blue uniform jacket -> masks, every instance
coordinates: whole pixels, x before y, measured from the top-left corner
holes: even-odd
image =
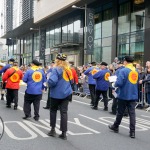
[[[12,64],[7,64],[7,65],[3,67],[0,71],[0,74],[4,73],[6,70],[12,67]]]
[[[105,70],[102,70],[93,75],[93,78],[96,79],[96,90],[105,91],[107,91],[109,87],[110,84],[108,78],[110,75],[110,71],[107,69],[103,69]]]
[[[88,76],[88,84],[90,84],[95,85],[96,83],[95,79],[93,79],[93,76],[98,70],[99,72],[99,68],[97,67],[93,67],[93,66],[89,68],[83,73]]]
[[[71,85],[68,79],[68,75],[67,77],[65,76],[64,75],[64,71],[60,68],[56,67],[54,68],[53,68],[49,79],[48,82],[50,89],[50,97],[57,99],[63,99],[67,97],[72,94],[72,90]],[[70,79],[73,79],[70,77],[69,75]],[[72,72],[71,73],[72,75]]]
[[[129,77],[129,73],[131,72],[131,69],[127,68],[124,68],[120,70],[118,75],[117,77],[117,81],[115,83],[115,87],[118,87],[119,88],[119,92],[117,94],[119,95],[116,97],[122,100],[138,100],[138,81],[139,75],[138,77],[138,73],[136,70],[137,74],[137,78],[136,76],[137,82],[133,84],[131,79],[130,78],[132,77]]]
[[[26,93],[36,95],[42,94],[43,87],[44,87],[43,83],[46,82],[46,78],[44,73],[42,69],[39,68],[35,69],[33,68],[32,70],[32,68],[28,70],[25,74],[23,78],[23,81],[28,84],[27,85]]]

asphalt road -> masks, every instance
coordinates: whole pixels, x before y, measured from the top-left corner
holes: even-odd
[[[103,111],[103,103],[99,103],[99,110],[92,110],[89,105],[90,100],[85,98],[85,99],[75,96],[73,98],[73,102],[69,104],[68,129],[67,135],[68,139],[65,141],[56,137],[55,138],[47,136],[48,131],[50,130],[49,121],[49,110],[42,109],[46,104],[47,96],[44,92],[41,103],[40,110],[40,119],[38,122],[31,118],[28,120],[23,120],[22,117],[24,116],[23,109],[24,92],[26,87],[22,86],[19,92],[19,105],[18,110],[13,110],[13,108],[6,108],[6,101],[0,101],[0,113],[5,123],[5,132],[3,137],[0,141],[0,150],[61,150],[59,149],[66,150],[141,150],[150,148],[150,142],[149,138],[150,132],[150,113],[143,110],[136,110],[137,117],[136,134],[136,138],[132,140],[129,136],[129,118],[124,118],[120,127],[119,133],[115,133],[111,132],[108,128],[108,124],[112,124],[115,118],[116,117],[107,112]],[[60,134],[59,127],[59,113],[58,111],[57,129],[57,133]],[[32,106],[32,118],[34,112]],[[109,111],[111,110],[109,105]]]

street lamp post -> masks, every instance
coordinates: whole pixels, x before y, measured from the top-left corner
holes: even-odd
[[[85,23],[85,27],[84,32],[85,30],[84,35],[84,46],[83,57],[84,59],[84,55],[87,49],[87,40],[86,42],[87,38],[87,5],[86,3],[84,7],[78,7],[75,5],[72,6],[72,8],[76,9],[80,9],[85,11],[85,20],[84,18]],[[84,64],[84,61],[83,62]]]
[[[45,38],[43,38],[43,31],[42,32],[40,27],[35,29],[34,28],[30,28],[31,31],[38,31],[39,32],[39,52],[41,52],[39,53],[40,56],[39,56],[39,60],[43,60],[44,66],[45,66],[45,43],[43,48],[43,42],[45,42]],[[44,30],[45,30],[45,29]],[[42,34],[41,33],[42,33]],[[42,36],[42,37],[41,37]],[[44,41],[43,40],[44,40]],[[43,51],[44,50],[44,51]],[[42,54],[42,55],[41,54]],[[44,55],[44,56],[43,56]]]
[[[84,35],[84,52],[82,53],[89,55],[91,55],[91,62],[92,60],[92,56],[94,45],[94,14],[93,9],[89,8],[87,8],[87,4],[86,3],[84,7],[78,7],[74,5],[71,7],[77,9],[81,9],[85,10],[85,17],[84,22],[85,20],[85,25],[84,32],[85,30]]]

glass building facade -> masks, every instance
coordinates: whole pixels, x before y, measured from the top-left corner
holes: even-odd
[[[134,56],[136,63],[144,64],[148,58],[149,54],[148,50],[149,48],[149,39],[150,33],[148,29],[150,28],[150,20],[148,16],[150,16],[150,0],[104,0],[100,1],[96,0],[92,0],[86,5],[89,10],[90,8],[94,10],[94,46],[92,54],[86,54],[84,50],[85,33],[85,11],[83,10],[72,9],[72,12],[66,13],[59,18],[51,21],[47,21],[43,19],[41,25],[38,26],[37,29],[45,29],[46,38],[45,43],[45,63],[47,64],[53,60],[58,52],[65,52],[68,56],[68,60],[75,63],[75,65],[82,65],[93,61],[100,62],[104,61],[110,64],[113,60],[117,56],[121,61],[125,55],[129,55]],[[29,63],[34,58],[40,59],[40,30],[29,32],[23,35],[24,36],[19,37],[21,41],[21,48],[20,52],[22,53],[22,63]],[[15,52],[15,45],[9,47],[9,54],[13,55]],[[16,6],[13,10],[17,13]],[[19,49],[16,45],[17,49]]]

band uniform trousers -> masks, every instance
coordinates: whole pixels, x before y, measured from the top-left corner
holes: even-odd
[[[14,101],[14,106],[17,107],[18,105],[18,89],[7,89],[7,96],[6,94],[7,104],[6,102],[7,106],[10,106],[12,102],[13,103]]]
[[[95,97],[95,85],[93,84],[89,84],[89,88],[91,97],[91,104],[94,105]]]
[[[25,115],[30,117],[31,115],[31,105],[33,102],[34,109],[34,113],[35,117],[39,118],[39,111],[40,105],[40,101],[42,98],[42,94],[36,95],[25,93],[24,98],[24,107],[23,108]]]
[[[130,132],[135,132],[135,122],[136,124],[135,115],[135,108],[136,102],[131,100],[130,101],[128,100],[122,100],[118,99],[118,108],[117,112],[116,121],[114,123],[114,127],[118,128],[120,124],[124,114],[124,112],[126,108],[127,107],[130,119]]]
[[[51,98],[51,102],[50,113],[50,126],[53,128],[55,128],[56,124],[56,120],[58,107],[60,108],[60,113],[61,117],[60,124],[60,130],[65,132],[67,131],[67,127],[68,113],[67,115],[68,107],[69,99],[71,95],[69,96],[64,99],[59,99]]]
[[[113,97],[112,109],[112,113],[115,114],[117,113],[118,99],[118,98]],[[128,111],[127,106],[124,112],[124,116],[128,116]]]
[[[108,108],[108,102],[107,91],[104,91],[96,90],[96,96],[94,106],[95,107],[99,106],[98,105],[99,99],[101,94],[102,94],[104,103],[104,108]]]

